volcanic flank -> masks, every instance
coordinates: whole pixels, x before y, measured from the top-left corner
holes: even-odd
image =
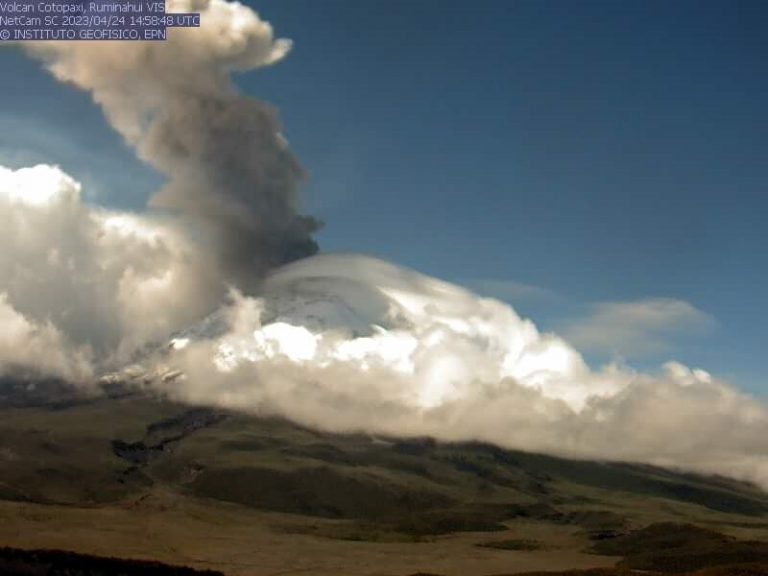
[[[521,318],[508,306],[496,300],[482,298],[462,288],[377,259],[356,255],[327,254],[308,258],[281,268],[268,277],[258,298],[232,292],[231,303],[194,328],[176,335],[167,355],[149,362],[160,375],[179,370],[183,376],[161,384],[168,394],[186,401],[282,415],[301,423],[333,431],[373,431],[391,434],[428,435],[448,440],[479,439],[505,446],[572,456],[640,461],[737,475],[764,483],[768,479],[762,437],[768,431],[766,409],[706,373],[671,361],[658,376],[640,374],[617,364],[593,371],[574,348],[554,334],[541,334],[532,322]]]

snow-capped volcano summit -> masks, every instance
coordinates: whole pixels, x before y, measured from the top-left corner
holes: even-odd
[[[177,349],[201,339],[216,339],[215,365],[222,371],[233,371],[244,363],[273,360],[320,367],[347,363],[362,372],[378,369],[408,379],[418,405],[429,408],[464,395],[475,382],[498,384],[507,377],[578,406],[586,395],[578,380],[587,370],[579,354],[556,336],[541,335],[530,321],[521,319],[510,307],[491,299],[481,298],[462,288],[374,258],[347,254],[328,254],[308,258],[282,268],[268,278],[258,299],[238,298],[234,307],[223,311],[174,341]]]

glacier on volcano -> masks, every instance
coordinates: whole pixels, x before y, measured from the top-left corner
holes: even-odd
[[[541,392],[544,396],[560,399],[579,410],[589,396],[613,392],[616,386],[608,381],[586,381],[589,371],[580,355],[558,336],[540,334],[532,322],[520,318],[509,306],[495,300],[480,298],[465,289],[374,258],[349,254],[322,254],[281,268],[266,280],[260,298],[251,302],[259,311],[227,335],[225,316],[233,310],[220,311],[199,326],[177,336],[172,342],[174,350],[182,348],[197,340],[214,338],[218,341],[213,358],[218,369],[228,373],[245,363],[280,359],[300,365],[318,367],[349,363],[364,373],[376,368],[408,379],[414,385],[407,388],[402,401],[430,409],[469,394],[472,381],[500,383],[507,377]],[[238,295],[239,307],[248,308],[248,300]]]

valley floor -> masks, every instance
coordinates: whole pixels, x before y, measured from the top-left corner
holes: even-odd
[[[323,576],[402,576],[418,572],[436,573],[447,576],[458,576],[614,566],[617,558],[589,554],[581,551],[590,544],[573,526],[556,526],[541,522],[516,522],[507,532],[451,534],[422,542],[369,542],[340,540],[294,533],[290,528],[297,525],[339,523],[335,521],[249,510],[230,504],[194,502],[169,496],[155,497],[131,505],[85,508],[6,502],[0,502],[0,543],[6,546],[29,549],[59,549],[102,556],[153,560],[201,569],[216,569],[229,575],[270,576],[300,574]],[[511,538],[538,541],[544,549],[530,551],[500,550],[476,545],[492,541],[503,541]]]

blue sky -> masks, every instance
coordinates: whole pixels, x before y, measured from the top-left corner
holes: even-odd
[[[763,317],[768,309],[768,228],[768,146],[767,3],[758,2],[475,0],[264,0],[251,4],[283,36],[295,40],[294,52],[278,66],[237,79],[244,91],[278,106],[289,142],[310,175],[304,190],[306,210],[326,220],[319,239],[323,249],[368,252],[507,300],[541,327],[570,335],[595,364],[618,356],[643,369],[673,358],[709,370],[756,394],[768,394],[764,356],[768,327]],[[17,52],[0,49],[0,163],[17,166],[37,162],[57,162],[83,182],[88,199],[96,203],[139,209],[160,182],[108,128],[86,95],[57,84]]]

